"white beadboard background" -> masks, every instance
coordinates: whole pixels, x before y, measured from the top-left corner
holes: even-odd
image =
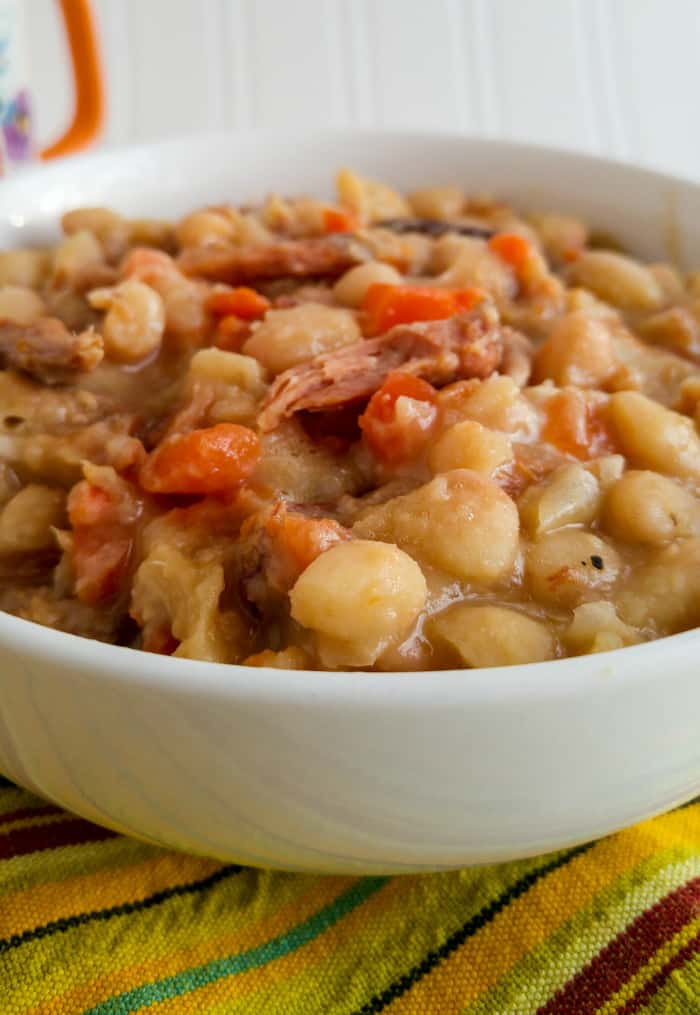
[[[112,146],[206,129],[304,124],[383,126],[428,126],[556,144],[631,159],[700,177],[700,132],[697,125],[700,81],[700,0],[94,0],[108,77],[108,121],[101,145]],[[54,136],[68,115],[71,98],[64,45],[54,0],[26,0],[32,78],[42,142]]]

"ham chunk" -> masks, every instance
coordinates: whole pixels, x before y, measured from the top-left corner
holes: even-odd
[[[179,268],[184,274],[235,285],[287,277],[335,277],[354,265],[368,259],[370,255],[368,249],[360,242],[348,235],[326,236],[294,241],[282,241],[269,244],[226,248],[203,247],[186,249],[178,259]]]
[[[91,371],[100,363],[104,354],[102,337],[92,329],[76,333],[71,332],[61,320],[51,317],[41,317],[29,324],[24,325],[8,320],[0,320],[0,364],[24,372],[46,384],[58,384],[70,382],[79,374]]]
[[[301,410],[325,411],[368,398],[379,388],[389,373],[399,369],[423,378],[438,387],[462,378],[486,378],[499,367],[504,352],[497,312],[491,305],[482,305],[472,311],[444,320],[396,326],[385,334],[316,357],[279,375],[269,390],[258,417],[258,425],[263,432],[274,429],[282,420]]]

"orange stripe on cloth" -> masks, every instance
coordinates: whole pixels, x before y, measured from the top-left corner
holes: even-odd
[[[392,1014],[419,1015],[434,1011],[447,1015],[459,1012],[492,986],[525,954],[545,941],[555,931],[624,873],[658,851],[693,842],[700,845],[700,809],[678,811],[616,834],[611,838],[602,840],[591,849],[536,884],[437,965],[426,975],[377,1011],[388,1008]]]

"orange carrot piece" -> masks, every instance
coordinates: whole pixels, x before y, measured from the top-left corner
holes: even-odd
[[[112,498],[107,491],[93,484],[86,480],[82,480],[73,487],[69,495],[67,504],[69,521],[72,527],[100,524],[112,518],[114,506]]]
[[[249,428],[231,423],[221,423],[209,428],[200,429],[166,438],[149,456],[140,471],[139,480],[142,487],[151,493],[185,494],[213,494],[226,492],[245,480],[254,469],[260,454],[260,444],[257,435]]]
[[[616,453],[617,449],[612,435],[600,411],[596,411],[587,404],[579,391],[572,389],[564,389],[549,400],[546,406],[546,418],[542,433],[542,439],[564,453],[585,461],[602,454]]]
[[[470,309],[483,298],[483,292],[475,288],[454,291],[449,289],[379,283],[368,286],[362,305],[367,333],[371,335],[383,333],[395,325],[412,323],[418,321],[428,321],[448,318],[466,309]]]
[[[489,248],[511,267],[517,274],[524,268],[532,252],[532,246],[526,237],[516,233],[498,233],[489,240]]]
[[[208,308],[214,315],[224,317],[230,315],[234,315],[243,320],[253,320],[261,318],[271,306],[269,300],[255,290],[249,287],[242,286],[233,289],[213,292],[208,301]]]
[[[71,561],[75,577],[75,589],[78,600],[90,604],[103,603],[112,599],[119,593],[122,580],[128,572],[133,546],[133,537],[123,525],[82,525],[74,528]]]
[[[429,383],[413,375],[396,371],[388,376],[383,385],[374,393],[365,411],[358,421],[366,443],[377,457],[388,464],[396,464],[408,461],[418,456],[427,442],[437,417],[437,409],[435,403],[436,391]],[[397,403],[401,399],[410,400],[413,404],[408,412],[404,412],[397,416]]]
[[[220,319],[214,332],[213,343],[216,347],[228,351],[238,352],[250,335],[249,323],[234,315],[228,315]]]
[[[323,226],[324,232],[328,234],[335,233],[346,233],[358,231],[359,225],[357,218],[349,211],[335,207],[330,207],[323,210]]]

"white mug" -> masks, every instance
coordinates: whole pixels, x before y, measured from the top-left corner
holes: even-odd
[[[46,159],[80,150],[90,144],[98,134],[103,121],[104,105],[102,76],[97,47],[95,29],[89,0],[58,0],[63,17],[70,51],[75,88],[75,109],[72,121],[63,135],[45,150],[38,150],[32,128],[32,102],[26,54],[23,11],[27,0],[0,0],[0,176],[25,165],[34,158]]]

